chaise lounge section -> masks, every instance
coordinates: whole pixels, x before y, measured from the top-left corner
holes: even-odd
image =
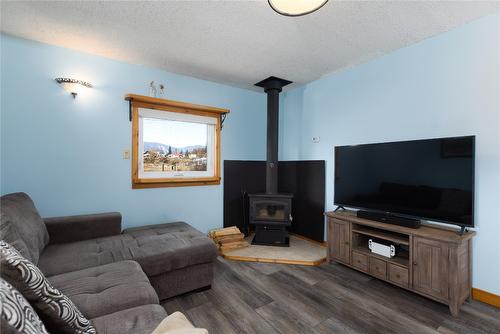
[[[161,300],[193,290],[210,287],[213,275],[213,268],[212,264],[217,254],[216,249],[210,239],[186,223],[180,222],[146,226],[128,229],[121,231],[121,216],[118,212],[98,215],[66,217],[45,219],[51,242],[42,252],[38,264],[41,270],[48,276],[125,260],[132,260],[137,261],[150,280]],[[78,230],[92,228],[88,227],[82,228],[85,223],[95,227],[78,238]],[[56,244],[51,240],[57,240]]]

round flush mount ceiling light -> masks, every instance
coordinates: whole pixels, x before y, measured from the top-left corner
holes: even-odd
[[[92,88],[92,84],[89,83],[84,81],[71,78],[56,78],[55,81],[60,84],[63,88],[65,90],[69,92],[74,97],[72,98],[76,98],[76,96],[80,91],[80,87]]]
[[[325,5],[329,0],[268,0],[269,4],[273,10],[282,15],[289,16],[300,16],[309,14],[319,9]]]

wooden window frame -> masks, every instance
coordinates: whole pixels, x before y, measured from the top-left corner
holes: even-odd
[[[124,99],[130,102],[130,108],[132,127],[132,188],[136,189],[170,187],[199,186],[219,185],[221,180],[220,168],[221,164],[221,121],[222,115],[229,113],[228,109],[219,108],[157,98],[133,94],[127,94]],[[214,172],[214,176],[210,177],[189,177],[183,178],[179,177],[173,178],[139,178],[139,108],[158,110],[175,113],[212,117],[216,119],[215,128],[215,143],[214,147],[215,151]]]

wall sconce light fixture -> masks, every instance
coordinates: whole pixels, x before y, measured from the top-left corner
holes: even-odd
[[[67,91],[74,97],[75,99],[82,86],[85,87],[90,88],[94,87],[90,83],[83,81],[70,78],[56,78],[55,81],[60,84],[63,88],[63,89]]]

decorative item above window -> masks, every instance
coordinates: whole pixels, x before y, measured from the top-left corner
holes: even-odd
[[[222,121],[230,110],[132,94],[127,94],[124,99],[130,102],[130,116],[132,123],[132,188],[146,188],[207,185],[220,185],[220,136]]]
[[[318,10],[326,4],[329,0],[267,0],[271,8],[279,14],[286,16],[301,16],[306,15]]]

